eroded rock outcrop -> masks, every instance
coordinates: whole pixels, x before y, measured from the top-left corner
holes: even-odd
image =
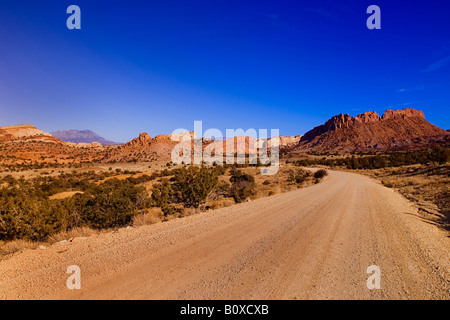
[[[0,163],[13,164],[50,163],[75,163],[99,160],[104,157],[104,148],[98,144],[79,144],[64,142],[41,130],[31,125],[18,125],[12,126],[0,127]]]
[[[424,113],[420,110],[413,109],[409,108],[406,108],[402,110],[386,110],[382,117],[383,120],[396,119],[404,119],[413,117],[417,117],[425,119]]]
[[[446,144],[450,140],[448,132],[433,125],[426,120],[422,111],[408,108],[401,110],[387,110],[381,118],[376,112],[366,112],[354,117],[347,114],[341,114],[333,117],[322,125],[316,127],[305,134],[301,139],[299,144],[294,148],[295,150],[324,151],[330,152],[341,151],[345,152],[379,150],[391,150],[401,148],[406,149],[442,143]]]
[[[52,135],[39,129],[38,129],[34,126],[27,124],[24,124],[20,125],[8,126],[0,127],[1,133],[9,135],[15,138],[28,138],[32,137],[43,136],[52,137]]]
[[[169,135],[159,135],[153,138],[145,132],[143,132],[136,138],[123,145],[109,149],[104,160],[108,162],[112,162],[116,161],[119,162],[142,161],[155,161],[159,160],[170,161],[171,153],[172,148],[179,142],[175,141],[172,141]]]

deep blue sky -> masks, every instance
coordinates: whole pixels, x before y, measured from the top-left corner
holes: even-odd
[[[450,128],[450,1],[381,1],[377,0],[337,1],[274,1],[217,0],[203,1],[153,1],[15,0],[0,2],[0,125],[30,123],[46,131],[65,129],[90,129],[107,138],[117,141],[129,141],[145,130],[152,136],[161,133],[169,133],[180,127],[193,130],[193,120],[203,120],[204,128],[256,128],[279,128],[282,135],[302,134],[336,114],[347,113],[353,115],[373,110],[381,114],[387,109],[420,108],[430,122],[446,129]],[[66,9],[71,3],[81,7],[81,30],[68,30],[66,26]],[[368,30],[366,26],[366,9],[371,3],[381,7],[381,30]]]

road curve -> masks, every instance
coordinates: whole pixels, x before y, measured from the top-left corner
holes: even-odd
[[[420,218],[411,204],[398,194],[367,177],[350,173],[329,171],[329,175],[317,185],[221,209],[153,225],[126,229],[64,243],[59,243],[42,250],[28,250],[0,262],[0,299],[450,299],[450,239],[435,226]],[[81,290],[69,290],[66,286],[69,265],[78,265],[81,271]],[[381,271],[381,289],[369,290],[367,286],[367,267],[377,265]]]

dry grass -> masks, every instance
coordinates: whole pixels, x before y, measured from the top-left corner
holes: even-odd
[[[365,170],[360,172],[369,175],[380,180],[384,186],[395,189],[408,199],[416,204],[423,217],[445,229],[450,230],[450,164],[439,166],[426,166],[418,165],[395,168],[388,168],[376,170]]]
[[[233,198],[219,198],[221,199],[217,199],[209,201],[206,204],[206,206],[209,206],[212,210],[230,206],[234,204],[235,204],[235,202]]]
[[[151,208],[147,209],[145,213],[136,215],[133,219],[133,226],[136,227],[154,224],[160,222],[164,220],[164,216],[160,208]]]
[[[102,231],[98,231],[90,228],[82,227],[84,228],[78,228],[68,231],[60,232],[50,237],[46,243],[47,244],[52,244],[60,242],[65,240],[69,241],[72,239],[82,237],[86,237],[99,234]]]
[[[88,228],[78,228],[69,231],[61,232],[50,237],[47,241],[43,242],[34,242],[26,240],[15,240],[6,242],[0,241],[0,259],[4,258],[12,254],[21,252],[27,249],[37,249],[41,246],[46,247],[52,244],[57,243],[63,241],[71,241],[76,238],[86,237],[98,234],[101,232]],[[101,231],[106,232],[107,230]]]
[[[65,240],[69,241],[75,238],[84,237],[90,236],[94,234],[98,234],[100,232],[89,228],[79,228],[69,231],[65,232],[61,232],[50,237],[47,241],[43,242],[34,242],[26,240],[15,240],[6,242],[0,241],[0,259],[12,254],[21,252],[27,249],[36,249],[41,246],[45,247],[55,243],[60,242]]]
[[[97,230],[84,227],[82,228],[78,228],[68,231],[60,232],[52,236],[46,242],[35,242],[24,240],[15,240],[6,242],[0,241],[0,259],[5,258],[11,254],[18,253],[27,249],[37,249],[41,246],[45,247],[63,241],[71,241],[78,238],[83,238],[113,231],[113,229]],[[136,227],[158,223],[165,220],[160,208],[151,208],[144,214],[140,214],[134,217],[133,222],[133,227]]]
[[[53,195],[48,198],[51,200],[59,199],[63,199],[71,197],[74,195],[79,193],[81,194],[84,192],[78,191],[67,191],[65,192],[61,192]]]
[[[26,240],[14,240],[16,241],[12,241],[6,242],[0,241],[0,259],[3,257],[28,249],[35,249],[39,247],[40,243],[28,241]]]

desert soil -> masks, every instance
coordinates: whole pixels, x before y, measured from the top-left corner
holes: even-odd
[[[350,173],[329,171],[329,175],[320,183],[310,187],[196,215],[138,228],[126,228],[118,231],[56,244],[44,249],[27,250],[0,262],[0,298],[5,299],[450,299],[450,239],[446,233],[419,217],[415,209],[405,198],[367,177]],[[70,290],[66,287],[67,267],[75,264],[81,268],[81,290]],[[366,269],[371,265],[379,266],[381,271],[381,289],[368,290],[366,283],[369,276]]]

